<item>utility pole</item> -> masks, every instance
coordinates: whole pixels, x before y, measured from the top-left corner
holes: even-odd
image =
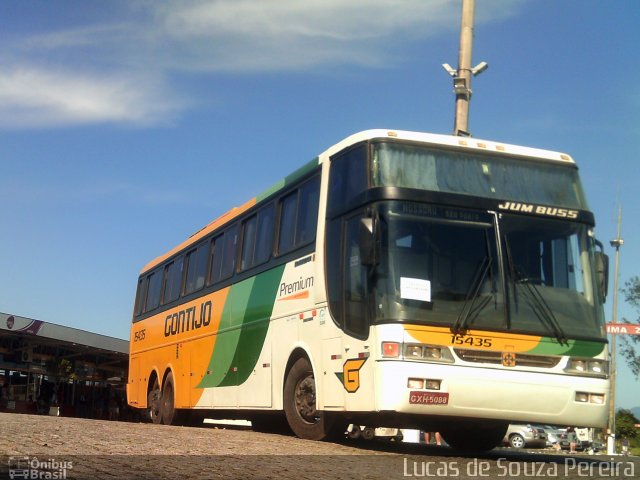
[[[456,101],[454,127],[454,135],[463,136],[470,136],[468,125],[469,109],[469,105],[472,93],[471,86],[471,78],[486,70],[488,66],[487,62],[482,62],[471,69],[473,41],[474,18],[475,6],[475,0],[462,0],[462,13],[459,56],[458,61],[458,67],[455,71],[450,65],[446,63],[441,66],[453,77],[453,84]]]
[[[614,455],[616,451],[615,444],[615,399],[616,377],[616,333],[611,333],[612,342],[610,358],[610,382],[609,415],[608,427],[609,433],[607,441],[607,454]],[[617,237],[609,243],[616,249],[615,260],[614,287],[613,296],[613,302],[612,323],[617,323],[617,300],[618,288],[619,266],[619,249],[625,243],[621,237],[622,207],[620,206],[618,211],[617,230]]]

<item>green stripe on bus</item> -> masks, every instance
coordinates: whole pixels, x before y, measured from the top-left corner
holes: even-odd
[[[556,338],[543,337],[535,348],[531,349],[527,353],[543,355],[564,355],[584,357],[594,357],[601,353],[604,349],[605,343],[580,340],[567,340],[567,342],[561,345]]]
[[[248,379],[256,365],[263,347],[274,307],[276,294],[284,271],[284,265],[257,276],[249,295],[244,316],[242,329],[236,352],[232,364],[237,367],[235,383],[230,383],[225,380],[219,386],[233,385],[240,385]]]
[[[208,369],[211,373],[203,378],[197,388],[239,385],[245,381],[254,369],[262,349],[273,310],[277,291],[285,266],[282,265],[232,286],[226,301],[216,343],[210,360]]]
[[[223,309],[222,318],[217,333],[217,337],[208,368],[209,374],[205,376],[198,386],[198,388],[212,387],[219,385],[227,380],[232,381],[235,376],[233,369],[232,361],[235,355],[241,332],[242,323],[237,315],[234,315],[234,306],[240,302],[241,292],[245,289],[249,290],[256,277],[253,277],[233,286],[232,286],[228,295]]]
[[[260,202],[276,192],[286,187],[312,171],[318,166],[318,156],[311,161],[304,165],[269,188],[256,197],[256,202]]]

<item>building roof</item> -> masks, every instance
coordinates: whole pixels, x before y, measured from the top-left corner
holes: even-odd
[[[66,359],[73,363],[74,371],[78,379],[100,381],[116,377],[122,379],[126,378],[128,362],[129,342],[124,340],[61,325],[0,312],[0,369],[22,371],[47,374],[51,372],[50,364]]]

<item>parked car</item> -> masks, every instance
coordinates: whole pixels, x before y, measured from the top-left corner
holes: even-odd
[[[361,437],[367,440],[378,439],[382,439],[393,440],[401,442],[403,439],[403,434],[400,429],[394,428],[361,426],[350,424],[347,430],[347,436],[352,439],[357,439]]]
[[[542,448],[546,446],[547,439],[547,435],[542,427],[538,427],[527,424],[510,424],[502,443],[513,448],[536,447]]]
[[[567,431],[567,429],[562,429],[559,441],[560,446],[562,450],[570,450],[571,442],[574,442],[576,451],[582,451],[589,446],[589,442],[584,442],[579,439],[574,431]]]
[[[543,429],[547,436],[546,443],[547,448],[556,444],[560,441],[561,433],[563,432],[556,427],[549,425],[542,425],[540,426],[535,426]]]

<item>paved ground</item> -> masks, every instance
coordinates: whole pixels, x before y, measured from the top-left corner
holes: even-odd
[[[0,413],[0,478],[47,478],[110,479],[129,478],[170,479],[179,478],[308,479],[319,480],[327,478],[355,479],[452,478],[470,478],[495,477],[528,478],[535,476],[554,478],[640,478],[640,459],[632,459],[597,457],[523,453],[500,448],[484,455],[463,455],[444,447],[376,442],[336,443],[306,441],[291,436],[257,433],[249,430],[217,428],[213,426],[196,428]]]

